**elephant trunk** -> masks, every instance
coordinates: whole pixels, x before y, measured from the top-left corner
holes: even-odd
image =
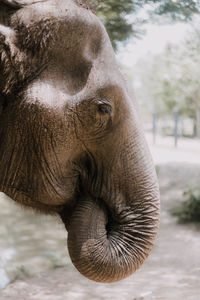
[[[158,217],[155,208],[149,208],[143,209],[137,208],[134,212],[126,211],[122,212],[120,216],[114,220],[108,217],[109,214],[105,207],[97,200],[87,197],[78,206],[74,214],[70,223],[68,239],[68,246],[70,255],[73,263],[80,272],[89,279],[99,282],[112,282],[120,280],[130,275],[136,271],[146,259],[152,249],[157,230],[157,221]]]
[[[115,177],[115,191],[112,196],[109,190],[107,197],[105,195],[101,198],[96,198],[90,194],[80,199],[72,216],[69,227],[68,244],[69,252],[73,263],[80,272],[88,278],[100,282],[112,282],[120,280],[135,272],[147,258],[154,244],[158,228],[159,216],[159,191],[155,171],[148,150],[143,140],[143,146],[139,145],[140,150],[133,155],[128,155],[128,160],[124,157],[120,157],[120,161],[122,166],[121,176]],[[116,163],[116,168],[119,168],[119,163]],[[125,150],[130,150],[127,146]],[[106,199],[108,197],[114,198],[112,199]],[[122,170],[126,171],[123,175]]]

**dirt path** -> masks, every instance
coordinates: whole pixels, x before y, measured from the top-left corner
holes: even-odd
[[[169,211],[179,201],[183,200],[182,193],[187,187],[198,183],[200,176],[200,165],[183,163],[173,163],[169,164],[163,164],[157,167],[160,182],[162,207],[160,231],[157,243],[150,257],[139,271],[127,279],[118,283],[107,285],[92,282],[84,278],[75,270],[66,254],[66,234],[63,227],[55,218],[36,216],[32,213],[23,211],[5,199],[0,200],[1,209],[0,214],[0,242],[1,266],[10,280],[19,278],[0,292],[0,300],[9,300],[19,299],[28,300],[62,300],[89,299],[150,300],[158,299],[173,300],[199,300],[200,290],[200,227],[193,225],[180,225],[175,218],[170,215]],[[10,256],[5,251],[9,249]],[[2,278],[0,274],[0,284]]]

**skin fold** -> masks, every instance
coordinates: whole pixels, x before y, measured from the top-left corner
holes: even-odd
[[[159,216],[159,192],[156,174],[144,136],[136,100],[119,71],[111,44],[104,27],[92,11],[87,2],[71,0],[22,1],[2,0],[0,4],[0,165],[0,189],[18,203],[44,213],[59,214],[68,232],[68,248],[72,261],[78,270],[89,279],[101,282],[111,282],[121,280],[136,271],[148,256],[154,244],[158,228]]]

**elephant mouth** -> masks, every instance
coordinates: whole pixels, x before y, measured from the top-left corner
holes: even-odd
[[[45,212],[43,213],[50,212],[51,214],[55,213],[57,213],[61,210],[62,206],[57,204],[51,205],[52,204],[49,205],[38,201],[34,201],[33,198],[34,199],[27,190],[20,189],[16,187],[12,186],[8,186],[10,187],[2,187],[1,186],[0,191],[4,193],[12,199],[24,206],[28,207],[26,208],[30,208],[34,207],[35,210],[41,212]],[[33,205],[33,200],[34,202],[34,204]]]

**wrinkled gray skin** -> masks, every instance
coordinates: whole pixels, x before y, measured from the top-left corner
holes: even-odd
[[[78,270],[89,279],[102,282],[113,282],[124,278],[137,270],[148,256],[153,246],[157,231],[159,215],[159,192],[154,167],[144,138],[136,103],[118,69],[110,41],[102,24],[85,3],[73,0],[19,1],[5,0],[0,2],[0,53],[1,57],[0,68],[1,113],[0,120],[0,189],[20,204],[48,213],[59,213],[68,231],[68,246],[71,259]]]

